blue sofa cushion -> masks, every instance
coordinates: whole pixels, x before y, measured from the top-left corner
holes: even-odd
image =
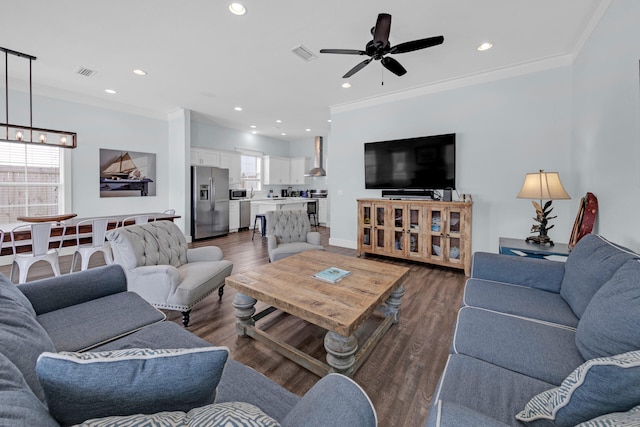
[[[50,413],[63,425],[76,424],[92,418],[120,415],[132,415],[138,413],[154,413],[162,411],[188,411],[194,408],[212,403],[215,399],[216,389],[229,353],[229,349],[222,347],[166,350],[134,349],[94,353],[45,353],[37,361],[36,370],[45,392]]]
[[[540,425],[548,425],[551,420],[556,427],[573,426],[599,416],[613,412],[628,411],[640,403],[640,351],[634,351],[607,358],[591,359],[580,366],[565,379],[560,386],[541,393],[530,400],[522,411],[515,415],[517,419],[533,426]]]
[[[552,387],[552,384],[529,377],[468,356],[454,354],[449,356],[434,395],[434,402],[441,400],[443,404],[440,420],[441,425],[452,425],[454,421],[447,418],[462,416],[458,411],[446,411],[448,405],[453,404],[459,405],[478,413],[478,419],[485,417],[495,419],[498,424],[503,423],[509,425],[517,424],[514,415],[534,396]],[[429,416],[429,426],[434,426],[437,419],[435,412]],[[474,426],[478,424],[458,424],[462,426]],[[470,412],[463,416],[471,416]],[[432,407],[432,412],[438,411]]]
[[[553,384],[558,385],[578,366],[585,362],[575,344],[575,331],[566,327],[472,307],[462,307],[459,311],[452,344],[453,353],[468,355],[516,372]]]
[[[20,291],[12,283],[0,283],[0,353],[4,355],[19,369],[30,388],[41,401],[45,402],[45,396],[35,371],[36,360],[41,353],[55,350],[54,344],[46,332],[33,315],[33,309],[26,309],[19,295]]]
[[[439,399],[429,412],[426,427],[459,427],[463,426],[484,427],[509,427],[509,425],[464,406],[450,402],[444,402]]]
[[[607,427],[611,426],[624,427],[632,427],[640,425],[640,405],[639,405],[626,412],[619,412],[607,414],[579,424],[575,427]]]
[[[94,347],[137,330],[153,323],[164,321],[166,316],[159,310],[152,306],[136,293],[132,292],[120,292],[42,314],[37,316],[37,320],[44,328],[53,341],[57,351],[87,351]],[[69,319],[77,319],[71,323]]]
[[[525,286],[471,278],[466,282],[463,298],[463,304],[474,307],[481,308],[543,321],[550,322],[575,328],[578,324],[578,319],[559,293],[546,291]]]
[[[36,313],[31,303],[25,295],[19,290],[17,286],[12,283],[7,277],[0,273],[0,292],[5,298],[9,298],[14,300],[25,308],[31,315],[35,317]]]
[[[76,427],[137,427],[160,426],[183,427],[217,426],[242,427],[280,427],[279,423],[267,415],[258,408],[250,404],[242,402],[231,402],[227,403],[214,404],[192,409],[188,413],[176,411],[168,412],[169,411],[146,415],[138,414],[126,416],[117,416],[87,420]]]
[[[590,233],[581,239],[569,255],[565,264],[565,272],[561,287],[560,292],[578,318],[581,318],[593,296],[613,275],[623,264],[629,260],[639,258],[639,256],[625,248],[610,242],[600,236]]]
[[[18,369],[7,357],[0,353],[0,425],[5,426],[17,426],[59,427],[58,423],[50,416],[44,403],[37,398],[27,384],[22,374]]]
[[[585,359],[590,359],[598,357],[606,357],[634,350],[640,349],[640,260],[631,260],[626,263],[615,273],[611,279],[598,290],[587,307],[579,323],[576,334],[576,345]]]

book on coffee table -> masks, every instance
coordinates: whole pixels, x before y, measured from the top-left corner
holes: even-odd
[[[339,281],[343,278],[351,274],[351,272],[346,270],[341,269],[336,267],[331,267],[314,274],[312,277],[331,283],[335,283]]]

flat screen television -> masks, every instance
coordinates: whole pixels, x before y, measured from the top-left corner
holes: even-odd
[[[455,177],[456,141],[455,133],[440,135],[385,141],[364,143],[365,172],[365,189],[418,189],[427,190],[455,188]]]

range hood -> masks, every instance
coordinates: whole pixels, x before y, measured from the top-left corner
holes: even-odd
[[[315,151],[314,168],[309,171],[305,176],[317,177],[322,176],[326,176],[326,172],[323,168],[323,136],[316,136],[314,141],[315,145]]]

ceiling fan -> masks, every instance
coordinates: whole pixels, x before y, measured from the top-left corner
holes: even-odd
[[[342,78],[349,78],[367,65],[373,60],[380,60],[383,66],[390,71],[398,76],[404,75],[407,71],[398,61],[391,57],[384,55],[391,54],[405,53],[430,47],[442,44],[444,40],[444,36],[439,36],[405,42],[392,47],[389,42],[389,38],[391,22],[391,15],[386,13],[379,13],[376,24],[371,30],[374,39],[366,44],[365,50],[345,49],[321,49],[320,53],[342,54],[353,55],[367,55],[369,58],[359,63],[345,74]]]

